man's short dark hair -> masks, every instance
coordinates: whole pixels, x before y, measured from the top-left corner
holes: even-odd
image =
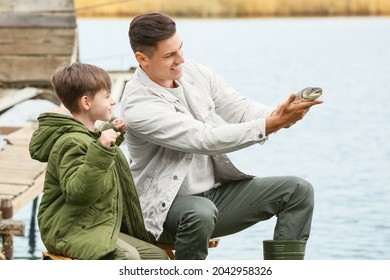
[[[171,38],[176,32],[176,25],[174,21],[167,16],[160,13],[150,13],[138,15],[131,21],[128,33],[131,47],[134,53],[138,52],[142,52],[150,57],[152,57],[155,50],[159,41],[165,40]]]

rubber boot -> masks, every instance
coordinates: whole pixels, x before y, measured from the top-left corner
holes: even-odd
[[[302,240],[263,240],[263,252],[264,260],[303,260],[305,255],[306,241]]]

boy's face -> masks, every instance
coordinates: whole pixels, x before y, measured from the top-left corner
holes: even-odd
[[[182,42],[176,32],[171,38],[164,40],[158,42],[157,47],[152,57],[142,54],[139,56],[137,58],[142,68],[152,80],[158,84],[163,87],[169,88],[174,87],[174,80],[179,79],[182,75],[182,65],[184,62],[184,58],[182,48]]]
[[[91,120],[94,121],[99,120],[108,122],[111,121],[113,110],[113,108],[116,103],[111,94],[111,93],[105,90],[102,90],[97,93],[96,93],[94,97],[90,99],[90,108],[89,112]]]

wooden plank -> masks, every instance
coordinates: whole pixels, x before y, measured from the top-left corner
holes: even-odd
[[[15,184],[28,185],[32,185],[34,182],[35,181],[31,178],[24,178],[20,176],[14,177],[16,176],[7,176],[6,178],[2,178],[1,181],[1,183],[8,184]]]
[[[21,128],[22,127],[10,126],[3,126],[1,127],[0,128],[0,135],[6,135],[16,131],[17,130]]]
[[[10,145],[6,145],[2,151],[0,153],[0,161],[6,161],[14,159],[17,161],[22,162],[22,161],[30,158],[29,153],[28,147],[26,146],[20,146]]]
[[[5,152],[3,151],[9,147],[9,145],[6,145],[0,153],[0,162],[2,167],[10,169],[19,170],[26,170],[39,168],[40,165],[43,164],[30,158],[30,155],[24,155],[12,154],[12,152]],[[28,147],[24,147],[24,150],[25,148],[28,153]]]
[[[0,111],[3,111],[21,102],[37,96],[38,95],[42,93],[42,90],[37,88],[32,88],[28,87],[8,95],[2,98],[1,97]]]
[[[25,164],[22,166],[18,167],[18,163],[9,163],[13,165],[11,166],[7,166],[2,163],[0,166],[0,175],[5,177],[4,178],[0,178],[0,184],[5,182],[6,178],[13,178],[17,176],[25,176],[25,177],[34,179],[40,172],[46,168],[45,164],[37,161],[36,165],[34,161],[34,166],[30,166]],[[7,179],[10,180],[12,179]]]
[[[20,194],[27,190],[29,186],[27,185],[23,185],[5,184],[1,182],[0,183],[0,194],[3,195],[8,195],[15,196]]]
[[[5,55],[50,55],[48,54],[57,55],[67,55],[71,56],[74,50],[74,46],[76,38],[76,30],[71,28],[40,28],[40,29],[28,27],[29,28],[17,28],[0,28],[0,54]]]
[[[29,157],[19,158],[14,156],[13,158],[7,158],[8,155],[4,153],[1,153],[0,163],[2,163],[0,165],[4,171],[6,170],[16,172],[14,171],[23,172],[27,172],[34,171],[38,172],[43,168],[45,163],[42,163],[38,161],[34,160]],[[1,169],[0,172],[2,172]]]
[[[12,199],[16,196],[13,195],[5,194],[0,194],[0,199]]]
[[[42,163],[38,161],[31,159],[28,148],[28,146],[20,146],[6,145],[0,153],[0,183],[5,184],[13,184],[26,185],[30,186],[34,184],[34,180],[41,174],[45,171],[46,163]]]
[[[129,73],[125,72],[118,73],[112,72],[114,73],[109,73],[112,78],[113,82],[112,91],[113,98],[119,103],[122,97],[123,92],[126,82],[130,80],[132,75],[132,73],[128,72]]]
[[[11,88],[0,88],[0,98],[2,98],[8,96],[8,95],[16,93],[19,89]]]
[[[38,123],[36,122],[31,122],[31,123],[21,128],[10,134],[4,136],[3,138],[9,143],[14,146],[25,146],[27,147],[30,141],[31,137],[33,133],[38,127]]]
[[[72,62],[72,56],[32,56],[0,55],[0,82],[9,83],[25,83],[33,81],[36,82],[41,82],[39,83],[50,85],[50,80],[51,76],[55,69],[63,65],[67,65]]]
[[[42,172],[46,168],[46,164],[32,159],[25,159],[31,162],[32,167],[27,165],[19,166],[18,163],[10,163],[10,166],[6,167],[3,160],[1,166],[0,174],[3,178],[0,179],[0,183],[15,184],[26,184],[31,185],[31,181],[33,181],[38,174]]]
[[[33,200],[37,197],[42,193],[43,189],[45,174],[46,173],[41,173],[36,179],[32,185],[24,192],[13,199],[13,212],[15,213],[22,209],[22,208]]]
[[[77,26],[76,21],[74,14],[57,15],[49,14],[15,13],[7,13],[3,14],[0,14],[0,27],[18,28],[21,27],[36,27],[40,28],[44,27],[57,28],[61,27],[70,28],[74,28]]]
[[[20,176],[24,175],[29,177],[34,178],[34,173],[36,174],[42,171],[45,167],[45,163],[42,163],[38,161],[29,158],[24,160],[28,162],[26,162],[22,163],[20,159],[18,160],[9,160],[9,165],[3,164],[7,162],[5,161],[7,160],[1,160],[1,167],[0,174],[7,175],[7,173],[9,177],[13,177],[13,172],[20,174]],[[0,179],[0,182],[2,182],[2,179]],[[33,174],[30,176],[28,175]]]
[[[15,221],[7,219],[0,219],[0,235],[6,234],[10,234],[18,236],[23,236],[25,231],[25,227],[23,222],[19,221]]]
[[[0,166],[0,176],[5,176],[8,178],[6,179],[1,178],[0,181],[0,185],[1,187],[1,183],[5,183],[5,180],[11,181],[11,179],[14,183],[17,179],[19,177],[19,178],[23,176],[23,177],[30,178],[34,179],[42,170],[41,168],[33,168],[29,166],[23,166],[23,168],[15,169],[17,168],[11,167],[6,167]],[[12,179],[12,178],[16,178],[16,179]]]
[[[58,0],[54,1],[50,0],[33,0],[35,1],[27,0],[1,0],[0,5],[0,11],[2,12],[6,11],[21,12],[48,12],[52,11],[59,12],[69,12],[74,10],[74,5],[73,0]]]
[[[13,252],[14,246],[13,239],[13,235],[22,236],[24,236],[25,227],[23,222],[19,221],[15,221],[8,219],[0,219],[0,234],[2,237],[2,250],[5,254],[0,256],[1,258],[10,260],[13,259]]]

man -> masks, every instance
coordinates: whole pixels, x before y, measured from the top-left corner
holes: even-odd
[[[126,85],[122,102],[122,117],[129,128],[126,141],[130,154],[132,171],[139,195],[147,229],[154,240],[175,243],[176,259],[206,259],[208,252],[208,240],[212,237],[223,236],[238,232],[274,215],[278,216],[273,240],[301,240],[305,242],[309,237],[314,203],[313,189],[310,183],[298,177],[277,177],[261,178],[247,175],[236,169],[225,154],[259,143],[263,144],[268,140],[268,136],[282,128],[287,128],[303,118],[310,107],[323,102],[315,101],[292,104],[297,95],[293,94],[276,109],[248,100],[231,87],[219,76],[211,70],[192,61],[185,61],[182,50],[182,42],[176,31],[175,22],[167,16],[156,13],[139,15],[131,21],[129,32],[130,43],[139,65],[132,78]]]

